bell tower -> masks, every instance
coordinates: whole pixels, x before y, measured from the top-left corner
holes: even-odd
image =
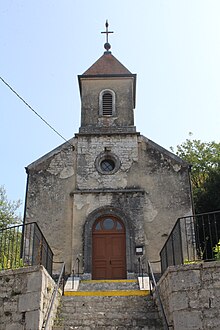
[[[135,107],[136,81],[136,74],[133,74],[113,56],[110,50],[111,46],[108,41],[108,35],[113,32],[108,30],[108,23],[106,20],[106,31],[101,33],[106,33],[106,42],[104,45],[105,50],[103,55],[87,70],[83,74],[78,76],[81,100],[81,126],[78,133],[96,134],[99,133],[133,133],[137,131],[134,125],[134,115],[133,111]]]

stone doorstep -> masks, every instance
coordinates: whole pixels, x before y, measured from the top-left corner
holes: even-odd
[[[150,291],[148,290],[113,290],[109,291],[66,291],[64,292],[64,296],[146,296],[150,294]]]
[[[66,292],[74,292],[78,291],[78,290],[82,292],[87,291],[91,292],[98,291],[109,291],[107,292],[114,291],[138,291],[138,289],[134,287],[136,286],[131,287],[132,285],[133,284],[138,283],[139,285],[139,290],[145,291],[149,291],[150,290],[150,286],[149,277],[144,276],[146,277],[138,277],[138,281],[135,279],[112,280],[82,280],[81,282],[79,277],[74,277],[76,278],[69,277],[66,283],[64,290]],[[80,288],[80,283],[82,284],[81,287],[81,291]],[[128,289],[124,287],[128,285]],[[115,284],[115,289],[114,287]]]
[[[151,326],[143,325],[145,326],[131,325],[123,325],[125,326],[119,325],[121,326],[117,325],[94,325],[90,324],[89,326],[87,325],[74,325],[70,324],[67,326],[53,326],[53,330],[74,330],[78,329],[89,330],[93,329],[97,330],[107,330],[105,329],[114,330],[156,330],[156,328]],[[162,326],[160,329],[163,330]]]
[[[139,290],[128,286],[137,283],[137,280],[133,279],[113,280],[85,280],[81,281],[82,287],[79,291],[80,282],[80,278],[76,277],[75,278],[69,277],[65,286],[64,292],[64,296],[147,296],[149,293],[149,278],[145,277],[138,280],[139,286]],[[126,285],[129,288],[125,288]]]
[[[128,283],[137,282],[137,280],[135,279],[116,279],[118,280],[105,279],[101,280],[102,279],[98,280],[83,280],[80,282],[85,283]]]

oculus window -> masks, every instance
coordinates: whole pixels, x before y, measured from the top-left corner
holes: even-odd
[[[106,152],[99,154],[95,161],[95,166],[97,170],[100,174],[104,174],[108,175],[109,174],[113,174],[117,172],[120,167],[120,161],[118,157],[114,154],[110,152]]]

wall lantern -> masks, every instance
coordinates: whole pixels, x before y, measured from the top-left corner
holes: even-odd
[[[143,255],[143,246],[137,246],[136,245],[135,250],[136,255]]]

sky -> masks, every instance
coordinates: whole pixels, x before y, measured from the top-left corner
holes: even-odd
[[[112,54],[132,72],[137,74],[137,88],[135,118],[135,124],[139,132],[167,149],[183,142],[189,137],[189,132],[193,133],[192,138],[219,142],[220,132],[220,18],[220,0],[113,0],[109,1],[93,0],[0,0],[0,76],[53,127],[67,140],[74,136],[80,125],[80,115],[81,107],[77,77],[88,69],[104,53],[105,36],[100,32],[105,30],[105,20],[109,21],[109,30],[114,31],[109,37]],[[25,167],[64,142],[60,137],[56,134],[25,105],[4,83],[0,80],[0,149],[1,153],[0,172],[0,185],[4,185],[9,200],[21,199],[24,206],[26,183]]]

